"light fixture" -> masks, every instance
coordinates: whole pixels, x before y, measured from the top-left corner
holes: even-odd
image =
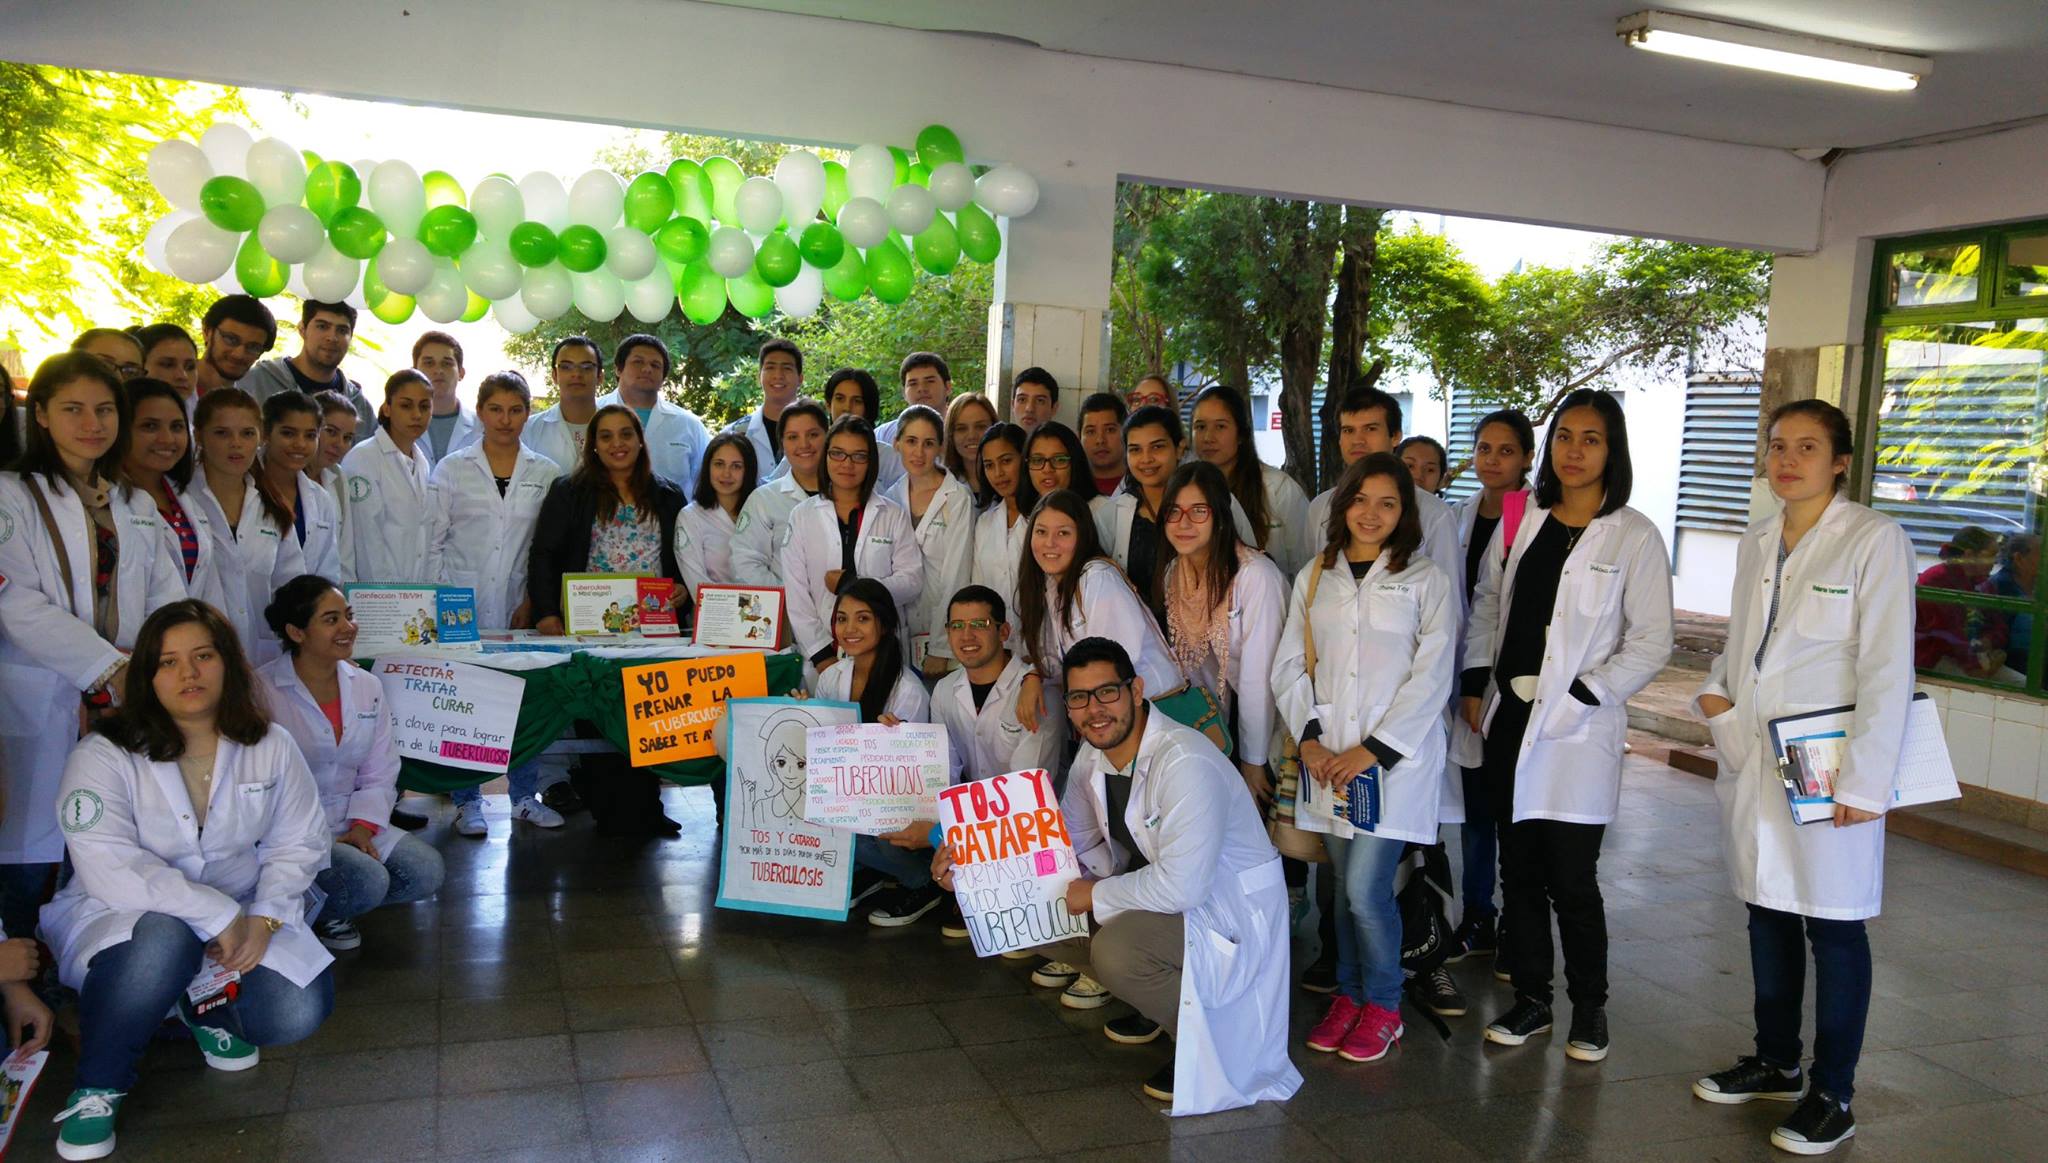
[[[1659,53],[1803,78],[1889,91],[1911,90],[1931,71],[1932,61],[1926,57],[1859,46],[1802,35],[1647,9],[1619,20],[1616,32],[1627,44]]]

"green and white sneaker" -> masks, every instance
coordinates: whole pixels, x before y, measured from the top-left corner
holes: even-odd
[[[193,1035],[209,1067],[228,1072],[247,1070],[259,1064],[260,1057],[259,1048],[223,1027],[201,1024],[188,1015],[182,1003],[179,1007],[179,1015]]]
[[[124,1093],[109,1089],[81,1088],[71,1093],[66,1106],[52,1121],[63,1124],[57,1142],[58,1156],[65,1160],[91,1160],[103,1158],[112,1153],[115,1147],[115,1117]]]

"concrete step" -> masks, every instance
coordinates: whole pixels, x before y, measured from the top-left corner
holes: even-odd
[[[1628,703],[1628,715],[1631,728],[1695,747],[1711,745],[1710,731],[1692,708],[1691,701],[1704,677],[1702,671],[1681,665],[1671,665]]]

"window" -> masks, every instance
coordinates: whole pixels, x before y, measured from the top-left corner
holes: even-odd
[[[1748,527],[1752,483],[1758,470],[1756,459],[1761,383],[1750,377],[1697,374],[1687,381],[1676,519],[1677,528],[1741,533]]]
[[[2036,585],[2041,530],[2048,513],[2048,476],[2041,465],[2048,407],[2048,224],[2034,224],[1880,243],[1866,419],[1870,504],[1901,522],[1917,552],[1915,665],[1929,673],[2048,697],[2042,642],[2033,630],[2048,612],[2048,592]]]

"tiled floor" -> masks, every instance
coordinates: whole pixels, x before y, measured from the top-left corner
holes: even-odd
[[[342,958],[337,1013],[316,1037],[236,1076],[205,1071],[190,1043],[155,1046],[121,1118],[119,1159],[277,1159],[752,1160],[1249,1159],[1453,1160],[1577,1156],[1618,1160],[1761,1160],[1778,1107],[1714,1108],[1689,1097],[1689,1081],[1748,1047],[1749,980],[1742,911],[1724,885],[1710,783],[1635,759],[1602,866],[1612,932],[1614,1054],[1601,1066],[1568,1062],[1558,1045],[1484,1046],[1479,1029],[1509,999],[1480,960],[1456,968],[1475,1005],[1445,1043],[1418,1020],[1389,1060],[1364,1067],[1297,1050],[1308,1084],[1290,1104],[1170,1121],[1137,1088],[1165,1051],[1112,1045],[1098,1029],[1118,1008],[1077,1015],[1026,982],[1030,962],[976,961],[962,943],[941,942],[934,919],[902,932],[784,920],[713,910],[709,796],[670,790],[671,811],[690,824],[684,839],[627,846],[593,836],[583,816],[562,833],[509,832],[501,814],[486,842],[426,832],[449,856],[450,879],[439,901],[366,917],[364,948]],[[1885,916],[1873,925],[1877,989],[1859,1087],[1860,1134],[1845,1156],[1870,1160],[2044,1159],[2048,1149],[2048,884],[1894,838]],[[62,1050],[35,1097],[13,1157],[49,1158],[49,1118],[70,1086],[71,1054]],[[1321,999],[1297,994],[1297,1036],[1315,1019]]]

